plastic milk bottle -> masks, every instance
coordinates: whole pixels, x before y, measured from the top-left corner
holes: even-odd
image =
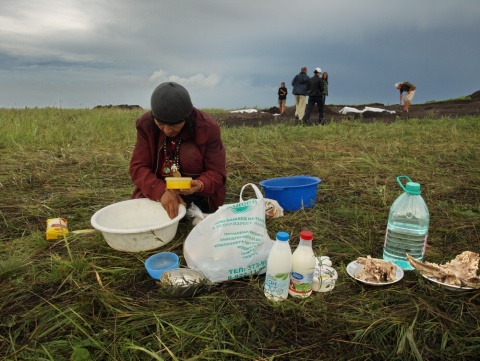
[[[276,236],[276,240],[269,254],[267,261],[267,268],[265,280],[264,291],[266,297],[271,300],[280,301],[286,300],[288,296],[289,280],[289,276],[292,266],[292,254],[289,242],[289,234],[285,232],[278,232]]]
[[[311,295],[313,279],[316,263],[316,259],[312,247],[313,233],[309,231],[302,231],[300,234],[300,241],[298,246],[293,255],[292,269],[290,275],[290,279],[289,294],[294,297],[306,298]]]

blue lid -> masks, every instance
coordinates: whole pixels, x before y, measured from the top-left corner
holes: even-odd
[[[286,232],[278,232],[276,236],[277,240],[280,241],[288,241],[289,239],[289,234]]]

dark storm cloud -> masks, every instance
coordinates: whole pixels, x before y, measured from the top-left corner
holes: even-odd
[[[475,66],[480,53],[476,38],[480,32],[480,6],[474,1],[425,0],[421,1],[407,0],[397,3],[374,0],[341,0],[334,3],[310,0],[297,3],[287,0],[246,1],[239,2],[215,0],[189,1],[147,0],[143,1],[121,0],[112,2],[104,0],[44,0],[39,3],[22,0],[4,0],[0,5],[0,59],[2,82],[0,86],[10,89],[0,100],[0,107],[26,103],[35,106],[58,104],[60,97],[65,107],[93,106],[101,102],[138,104],[148,107],[149,94],[160,81],[177,81],[188,87],[195,104],[200,107],[268,107],[276,104],[276,90],[283,80],[291,92],[290,81],[302,66],[308,66],[310,72],[318,66],[329,72],[331,84],[327,102],[339,104],[356,104],[368,102],[396,103],[398,97],[393,85],[397,81],[410,81],[418,85],[416,102],[466,95],[478,89],[479,81]],[[294,104],[290,94],[286,105]]]

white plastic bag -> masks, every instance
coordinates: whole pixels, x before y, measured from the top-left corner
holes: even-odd
[[[265,205],[262,193],[256,185],[250,183],[243,186],[240,193],[240,202],[222,206],[214,213],[208,216],[192,229],[184,244],[184,256],[188,267],[201,272],[212,282],[221,282],[244,277],[251,274],[265,274],[267,263],[267,258],[273,243],[268,234],[265,222]],[[243,200],[242,195],[246,186],[250,186],[255,190],[256,199]]]
[[[192,220],[192,225],[195,226],[202,221],[208,216],[211,214],[207,213],[203,213],[198,206],[197,206],[192,202],[190,207],[187,209],[187,213],[186,214],[187,218]]]
[[[190,206],[187,210],[186,215],[188,219],[200,218],[203,220],[205,217],[203,213],[198,206],[197,206],[192,202]]]

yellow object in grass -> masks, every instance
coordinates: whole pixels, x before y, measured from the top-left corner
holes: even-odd
[[[50,219],[47,219],[46,223],[47,227],[46,232],[46,239],[49,240],[55,240],[61,238],[63,238],[64,235],[68,235],[69,232],[67,226],[68,221],[64,218],[54,218]]]
[[[192,178],[190,177],[167,177],[165,178],[166,184],[166,188],[169,189],[189,189],[191,188],[191,184]]]

